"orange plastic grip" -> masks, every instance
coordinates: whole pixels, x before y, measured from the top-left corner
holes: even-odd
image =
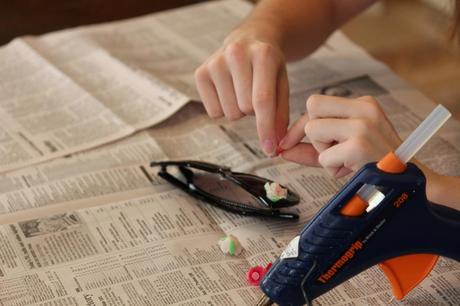
[[[438,259],[438,255],[428,254],[412,254],[393,258],[385,261],[379,264],[384,273],[391,284],[393,293],[396,299],[401,300],[404,296],[418,285],[430,272],[432,270]]]
[[[402,162],[400,160],[395,154],[395,153],[391,151],[391,152],[387,153],[377,164],[377,168],[381,170],[382,171],[389,173],[396,174],[404,172],[406,169],[406,165]]]
[[[358,194],[355,194],[349,201],[346,205],[341,208],[340,212],[342,215],[355,217],[358,216],[362,215],[366,210],[368,206],[368,203],[361,198]]]
[[[385,172],[395,174],[404,172],[406,169],[406,165],[400,161],[394,152],[388,152],[377,164],[377,168]],[[342,215],[355,217],[363,214],[366,210],[369,204],[365,201],[357,194],[355,194],[346,205],[344,205],[340,211]]]

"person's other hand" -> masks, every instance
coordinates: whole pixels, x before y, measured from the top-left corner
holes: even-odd
[[[307,111],[305,115],[295,122],[279,145],[285,151],[280,155],[285,159],[309,166],[322,166],[333,176],[340,177],[357,170],[367,163],[379,160],[388,152],[396,149],[402,141],[376,100],[371,97],[362,97],[355,99],[317,95],[313,95],[308,98],[306,105]],[[311,143],[301,142],[306,135]]]
[[[195,80],[198,91],[209,116],[213,118],[218,118],[224,116],[230,120],[236,120],[246,115],[255,115],[258,134],[261,146],[267,155],[273,155],[280,141],[286,134],[289,118],[289,91],[285,60],[277,39],[278,35],[267,27],[260,29],[256,23],[235,29],[225,40],[223,46],[205,61],[195,72]]]

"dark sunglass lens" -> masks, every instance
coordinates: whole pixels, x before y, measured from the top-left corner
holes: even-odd
[[[243,173],[234,173],[233,176],[238,179],[238,181],[244,184],[244,188],[251,191],[253,193],[259,195],[263,195],[266,193],[264,187],[267,182],[271,182],[269,180],[259,177]]]
[[[260,209],[264,209],[265,207],[247,191],[238,185],[229,180],[228,180],[217,174],[214,174],[194,169],[193,170],[194,174],[193,179],[193,183],[195,186],[203,191],[227,201],[237,202],[243,204],[252,208]]]

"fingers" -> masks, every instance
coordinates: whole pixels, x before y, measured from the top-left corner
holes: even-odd
[[[371,97],[363,97],[355,100],[344,98],[319,95],[312,95],[307,101],[307,108],[308,114],[300,118],[290,129],[280,144],[281,149],[287,149],[291,148],[302,140],[306,135],[319,153],[328,148],[335,142],[340,142],[357,133],[361,134],[368,132],[369,127],[363,117],[375,117],[380,110],[376,101]],[[353,120],[353,118],[360,118],[360,120]],[[348,118],[346,119],[334,119],[336,118]]]
[[[363,160],[365,157],[358,152],[369,151],[365,146],[365,142],[358,136],[366,133],[367,126],[358,119],[343,119],[329,118],[308,120],[308,115],[304,115],[293,125],[286,136],[283,140],[283,146],[286,142],[290,147],[280,155],[285,159],[306,165],[313,166],[322,166],[330,174],[335,177],[340,177],[346,175],[356,168],[357,163],[362,165],[355,160]],[[312,144],[299,143],[306,133]]]
[[[342,142],[352,136],[366,133],[370,128],[363,120],[351,119],[343,119],[329,118],[309,120],[308,114],[306,114],[297,120],[289,130],[286,136],[280,144],[280,147],[285,150],[291,148],[297,144],[306,136],[318,152],[322,152],[331,146],[334,142]]]
[[[372,149],[367,141],[362,138],[351,138],[345,142],[336,144],[325,150],[319,154],[318,159],[319,163],[332,175],[338,177],[347,174],[351,171],[357,171],[362,166],[367,163],[375,160],[372,154],[367,153],[372,151]],[[350,171],[345,171],[340,168],[345,168]]]
[[[284,137],[286,135],[289,123],[289,85],[287,72],[285,66],[278,72],[277,93],[277,99],[276,104],[277,106],[275,124],[276,124],[275,128],[277,143],[278,144]]]
[[[292,148],[296,145],[301,142],[301,141],[305,136],[305,127],[309,119],[309,117],[307,113],[306,113],[296,121],[289,129],[287,133],[283,139],[281,141],[279,145],[281,149],[286,150],[288,150]]]
[[[253,114],[252,97],[252,65],[250,60],[246,53],[246,51],[242,45],[237,43],[233,43],[226,48],[225,57],[227,63],[232,77],[238,107],[241,112],[246,115],[250,115]]]
[[[338,178],[346,175],[358,169],[364,157],[360,154],[357,154],[356,149],[362,148],[363,144],[354,140],[333,145],[320,153],[310,144],[306,143],[301,143],[296,145],[290,149],[284,151],[281,155],[282,158],[302,165],[325,168],[328,173],[333,176]]]
[[[346,143],[340,143],[332,146],[320,153],[318,157],[318,162],[331,176],[336,177],[339,172],[340,172],[342,168],[347,168],[344,164],[345,162],[349,162],[348,157],[350,150],[350,145],[347,141]]]
[[[225,53],[220,49],[195,71],[195,79],[197,88],[206,110],[209,116],[213,118],[217,118],[224,115],[230,120],[235,120],[240,118],[246,114],[252,114],[251,95],[252,88],[251,64],[240,45],[231,46]]]
[[[305,124],[305,133],[312,143],[317,142],[329,144],[336,142],[342,142],[352,137],[366,134],[373,128],[366,120],[360,119],[348,119],[326,118],[310,120]]]
[[[206,66],[202,66],[195,71],[195,77],[197,89],[204,106],[208,114],[212,118],[217,118],[223,116],[223,111],[220,105],[219,99],[216,90],[207,70]]]
[[[308,99],[306,103],[307,110],[311,119],[318,118],[334,117],[337,118],[368,118],[375,119],[383,114],[377,101],[371,97],[363,97],[356,99],[350,99],[341,97],[337,97],[320,95],[311,95]]]
[[[359,119],[346,119],[324,118],[322,119],[317,119],[309,120],[305,126],[305,132],[314,148],[320,153],[337,143],[343,142],[352,137],[356,137],[367,133],[372,128],[367,125],[365,120]]]
[[[301,143],[281,153],[282,158],[290,161],[308,166],[319,167],[320,165],[318,161],[318,153],[311,144],[305,143]]]
[[[388,152],[395,149],[400,142],[399,138],[393,127],[375,99],[371,97],[363,97],[356,99],[348,99],[337,97],[314,95],[307,100],[307,109],[308,113],[293,124],[281,143],[281,147],[287,150],[282,153],[282,157],[288,160],[311,166],[317,165],[321,166],[334,177],[341,177],[359,169],[366,163],[379,160]],[[299,143],[305,135],[312,144]]]
[[[253,85],[252,98],[256,121],[257,129],[261,146],[267,155],[274,155],[278,143],[276,135],[276,112],[277,108],[276,97],[279,64],[274,60],[275,56],[272,49],[269,45],[260,45],[255,52],[258,52],[258,56],[253,58]]]
[[[209,61],[209,72],[212,80],[216,89],[222,110],[226,117],[230,120],[235,120],[241,118],[243,115],[238,107],[232,77],[229,71],[224,58],[219,56]]]
[[[214,118],[224,115],[231,120],[238,119],[245,115],[255,114],[258,134],[261,146],[267,155],[274,155],[276,149],[280,140],[285,136],[289,122],[289,107],[288,103],[289,93],[288,79],[283,56],[281,51],[277,46],[263,42],[255,41],[249,43],[242,41],[228,43],[223,49],[219,50],[205,63],[196,70],[195,77],[197,88],[204,105],[209,115]]]

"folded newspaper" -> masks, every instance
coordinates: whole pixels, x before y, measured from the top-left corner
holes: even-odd
[[[218,47],[226,34],[252,8],[247,2],[227,0],[211,2],[124,21],[57,32],[43,36],[18,38],[0,50],[0,170],[4,172],[0,177],[0,305],[253,305],[260,294],[259,288],[247,285],[245,274],[250,266],[265,265],[275,259],[295,234],[340,187],[345,181],[332,179],[322,170],[266,158],[259,148],[254,120],[249,118],[230,123],[223,120],[209,120],[199,103],[186,103],[197,99],[193,81],[193,69]],[[341,33],[334,33],[324,46],[308,58],[288,66],[291,89],[291,119],[295,120],[303,113],[306,98],[313,93],[339,94],[348,97],[371,95],[376,97],[402,136],[406,136],[433,109],[433,103],[346,39]],[[298,222],[242,217],[209,206],[164,183],[148,165],[151,160],[186,159],[209,161],[266,176],[295,190],[302,198],[297,210],[301,217]],[[401,302],[393,301],[390,287],[380,270],[374,267],[348,281],[315,301],[314,305],[460,305],[460,263],[442,258],[428,278]],[[431,140],[416,158],[443,174],[460,175],[460,124],[452,119],[437,137]],[[244,251],[236,257],[222,253],[217,243],[221,237],[232,234],[239,239]]]

